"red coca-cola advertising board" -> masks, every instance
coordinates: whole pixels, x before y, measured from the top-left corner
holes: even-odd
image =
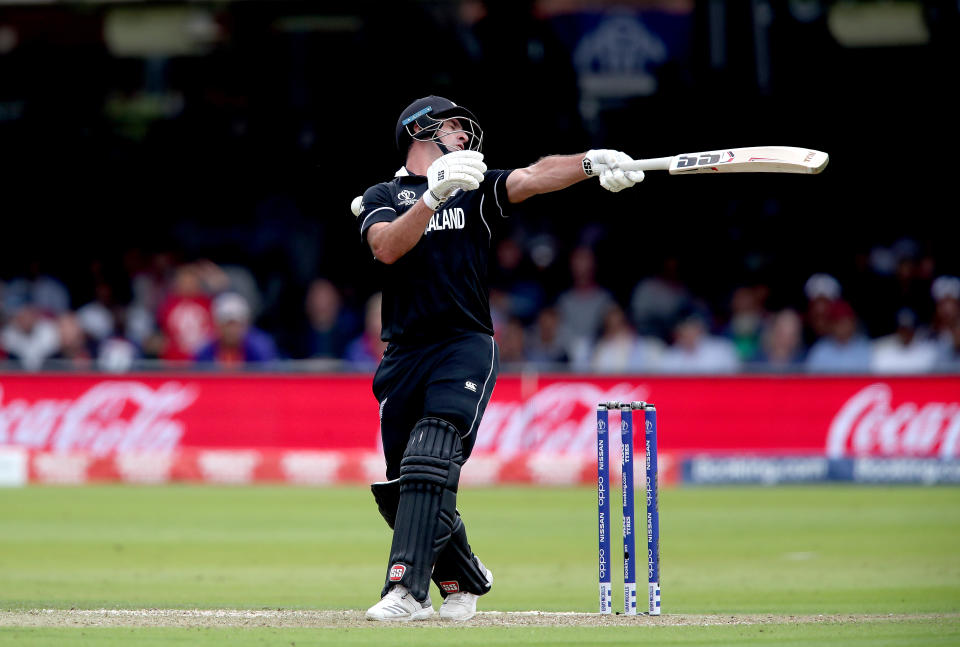
[[[122,377],[0,374],[0,452],[26,456],[28,480],[75,482],[90,480],[189,480],[235,482],[274,480],[318,483],[373,480],[383,474],[378,449],[377,404],[371,392],[369,375],[138,375]],[[481,427],[473,457],[464,471],[464,479],[480,483],[510,481],[563,483],[590,482],[594,456],[596,403],[609,400],[654,402],[658,409],[662,470],[668,480],[677,476],[679,461],[694,454],[733,455],[914,458],[948,460],[960,459],[960,376],[910,377],[734,377],[716,378],[505,375],[500,377]]]
[[[84,451],[100,455],[114,452],[174,450],[180,448],[376,448],[377,406],[367,376],[320,377],[187,375],[183,376],[136,376],[117,378],[42,375],[30,376],[0,376],[0,443],[61,452]]]

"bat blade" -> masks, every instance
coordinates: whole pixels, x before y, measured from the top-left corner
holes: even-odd
[[[659,158],[648,160],[640,160],[621,166],[625,170],[668,170],[671,175],[681,175],[699,173],[737,173],[752,172],[810,174],[820,173],[829,162],[829,155],[823,152],[804,148],[780,146],[763,146],[718,150],[694,153],[685,153],[669,158]]]
[[[809,149],[779,146],[732,149],[678,155],[672,159],[669,172],[675,175],[694,173],[740,172],[760,172],[814,174],[821,172],[830,159],[826,153]]]

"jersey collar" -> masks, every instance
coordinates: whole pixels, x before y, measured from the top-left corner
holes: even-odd
[[[394,178],[405,178],[420,181],[426,176],[424,176],[413,174],[407,170],[405,166],[401,166],[399,170],[395,174]]]

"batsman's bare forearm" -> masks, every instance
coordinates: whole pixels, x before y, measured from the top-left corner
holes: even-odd
[[[392,264],[413,248],[421,238],[434,212],[421,199],[402,215],[392,222],[386,223],[376,223],[370,226],[367,232],[367,241],[375,257],[381,262],[387,264]]]
[[[568,187],[587,178],[583,170],[582,161],[585,155],[581,153],[576,155],[548,156],[527,167],[514,170],[507,178],[506,186],[509,202],[514,203],[521,202],[533,196],[560,190]]]

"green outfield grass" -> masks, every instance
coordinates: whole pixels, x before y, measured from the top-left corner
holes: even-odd
[[[168,486],[136,487],[31,488],[0,491],[0,609],[105,608],[364,609],[376,600],[386,566],[390,537],[366,488],[317,489],[269,487],[241,488]],[[666,614],[959,614],[960,605],[960,488],[823,487],[668,489],[661,494],[663,607]],[[392,644],[430,644],[428,632],[455,631],[459,644],[633,644],[647,640],[663,644],[957,644],[960,640],[960,620],[955,618],[845,624],[720,627],[620,627],[368,628],[354,629],[0,628],[0,643],[73,644],[385,644],[387,630]],[[596,611],[596,541],[595,492],[591,489],[466,488],[459,500],[475,550],[495,572],[495,586],[480,608],[497,610]]]
[[[960,623],[939,621],[925,622],[905,621],[898,623],[874,622],[835,626],[807,625],[785,627],[781,625],[771,626],[607,628],[566,627],[522,628],[426,628],[409,626],[332,630],[302,629],[191,629],[150,628],[17,629],[4,633],[0,629],[0,644],[111,647],[146,647],[176,645],[228,645],[232,647],[306,647],[316,645],[415,647],[452,644],[458,647],[490,647],[574,645],[581,647],[603,647],[645,645],[695,646],[730,645],[793,647],[814,647],[826,645],[853,645],[867,647],[883,647],[896,645],[955,646],[960,642]]]

